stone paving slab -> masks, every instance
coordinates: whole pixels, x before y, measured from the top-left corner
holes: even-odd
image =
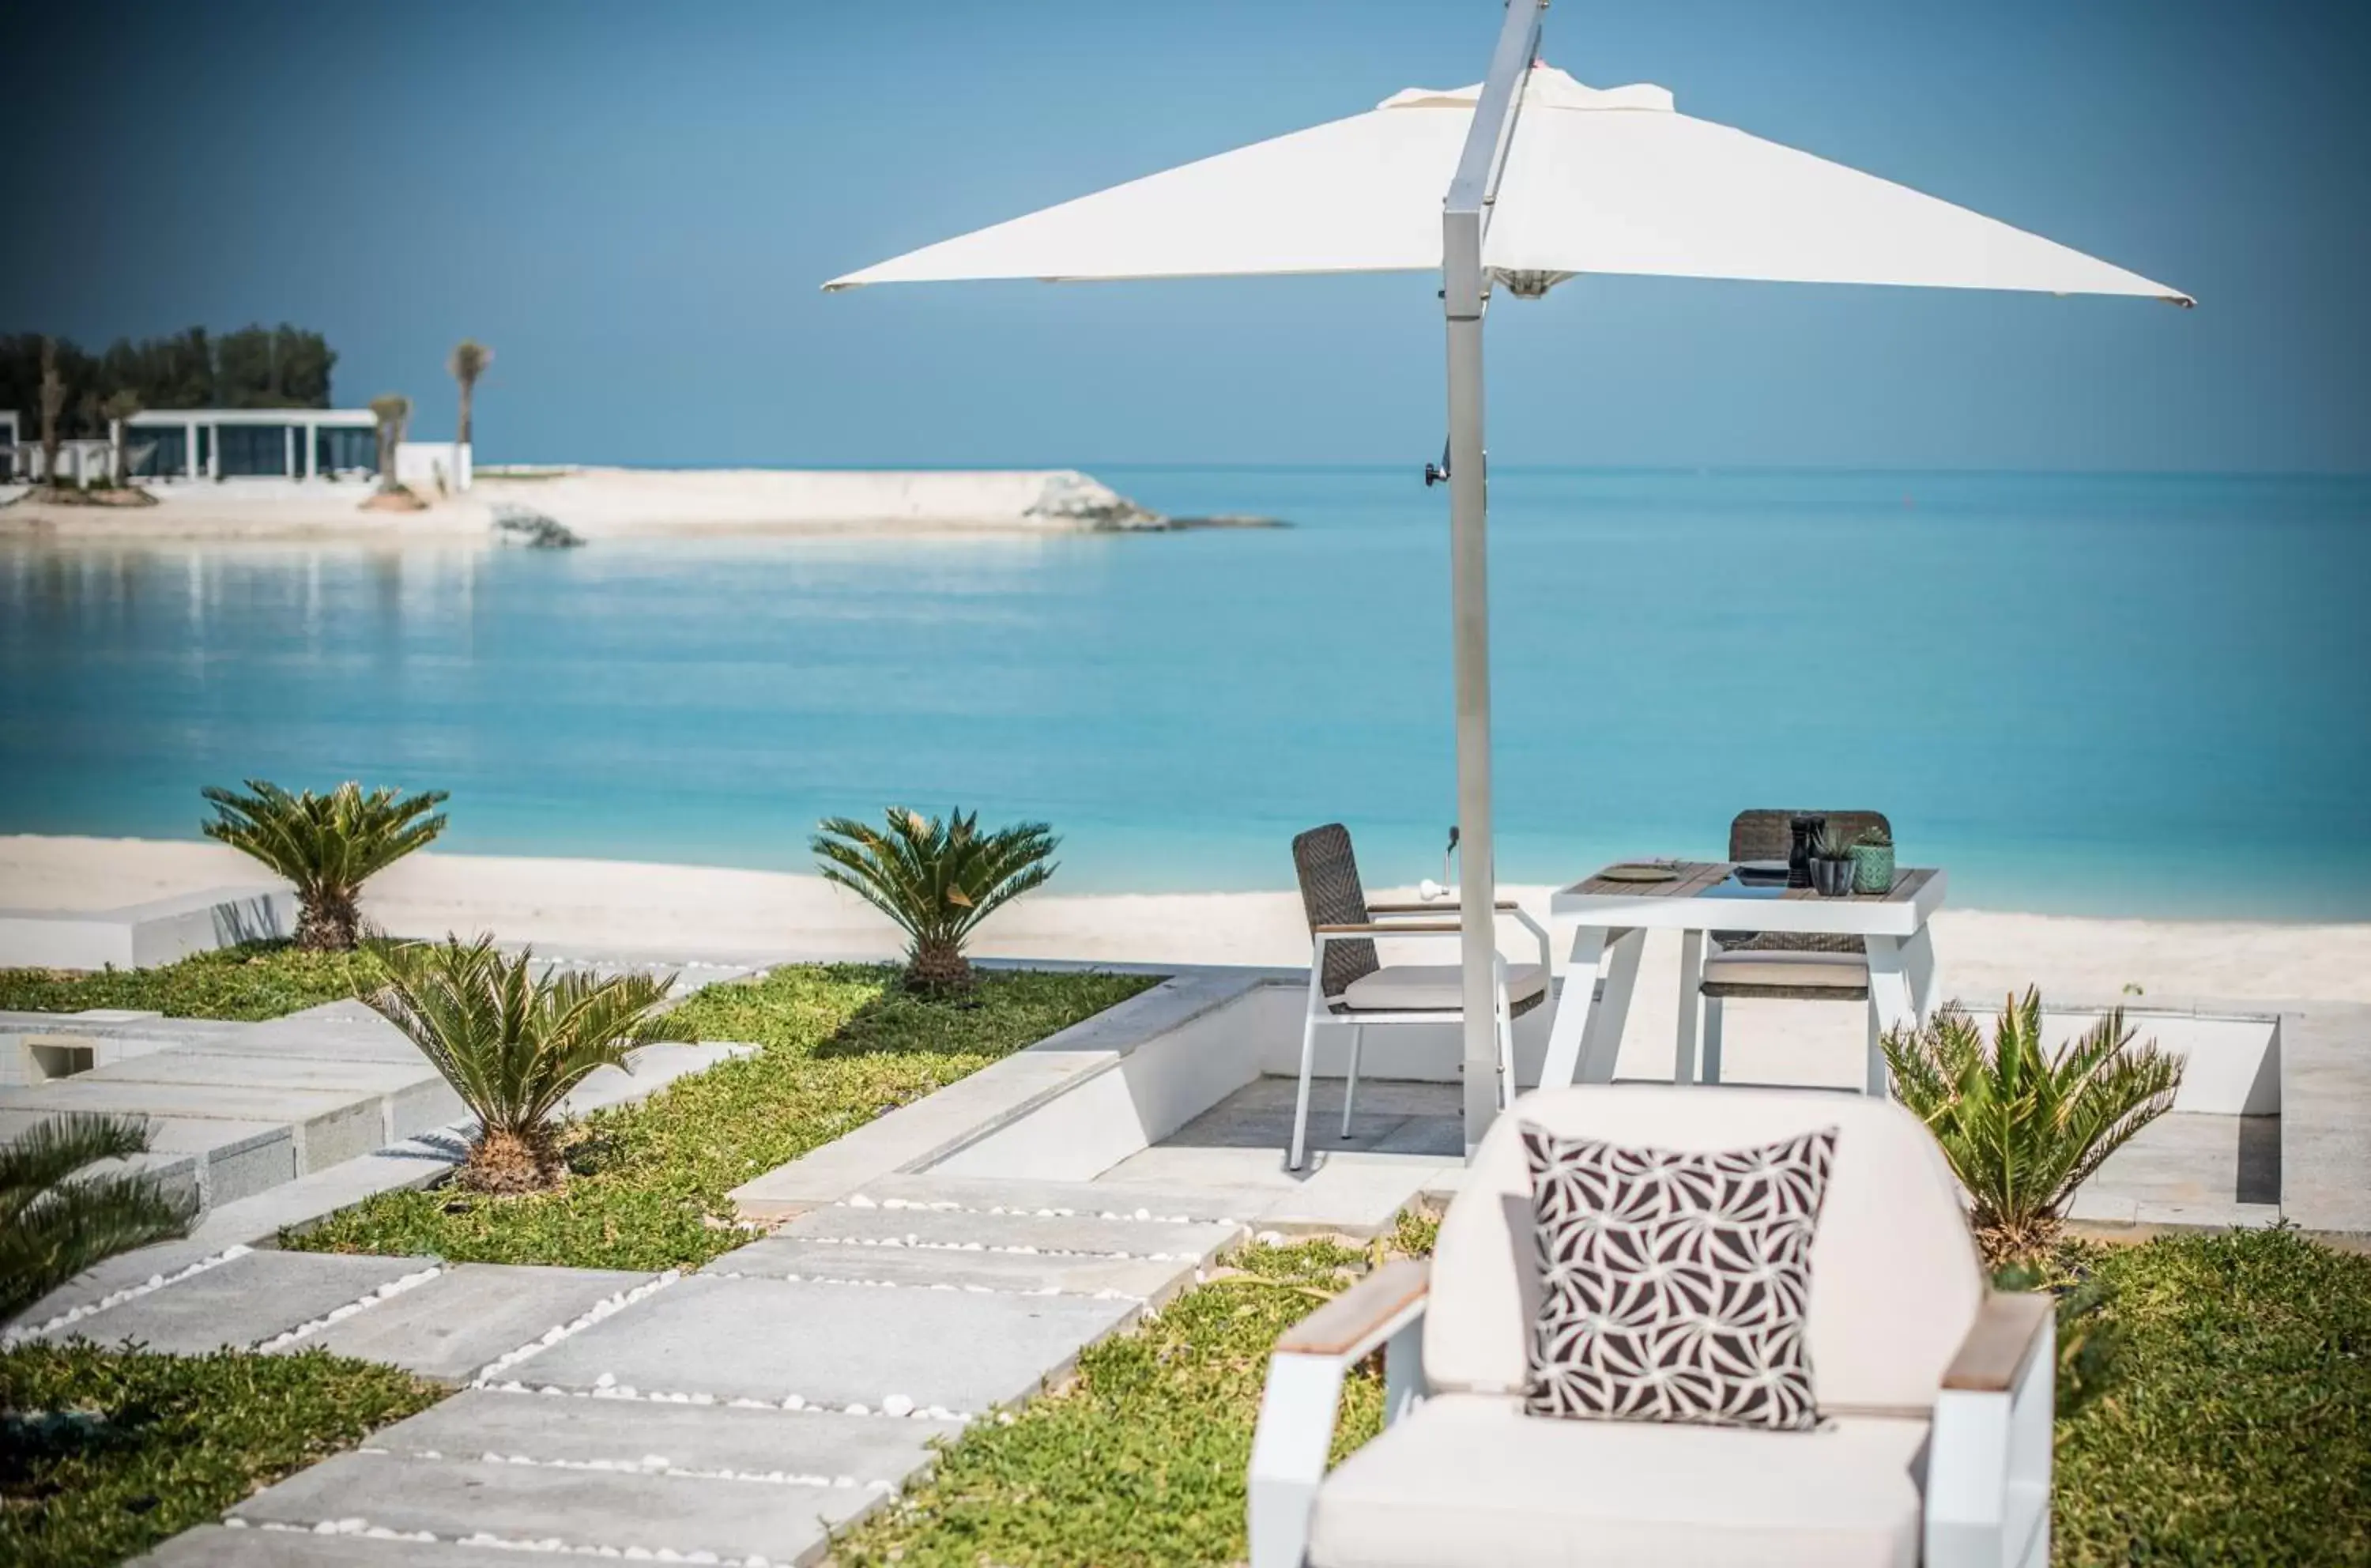
[[[607,1297],[619,1296],[655,1277],[655,1274],[554,1267],[466,1263],[450,1267],[437,1277],[306,1338],[298,1345],[397,1366],[419,1375],[449,1382],[465,1382],[498,1358],[575,1320]]]
[[[434,1259],[253,1251],[178,1283],[83,1319],[47,1338],[82,1337],[105,1345],[133,1340],[156,1352],[196,1355],[222,1348],[249,1348],[327,1314],[406,1275],[434,1266]]]
[[[125,1568],[520,1568],[521,1555],[517,1549],[463,1545],[447,1541],[422,1541],[211,1525],[190,1530],[128,1563]]]
[[[106,1260],[48,1294],[20,1314],[13,1326],[15,1333],[26,1335],[63,1314],[92,1305],[121,1291],[149,1286],[224,1251],[192,1239],[144,1247]]]
[[[786,1237],[921,1247],[935,1246],[1119,1256],[1177,1258],[1198,1262],[1241,1237],[1242,1226],[1223,1223],[1115,1220],[1081,1216],[1042,1217],[1033,1215],[830,1206],[810,1211],[783,1226],[776,1234]]]
[[[886,1206],[945,1206],[972,1211],[1067,1214],[1093,1217],[1212,1221],[1245,1221],[1273,1198],[1273,1194],[1252,1187],[1220,1188],[1161,1187],[1121,1182],[1043,1181],[986,1177],[949,1177],[925,1173],[887,1175],[866,1182],[848,1202],[860,1197]]]
[[[779,1401],[795,1394],[810,1405],[879,1407],[895,1395],[920,1407],[972,1414],[1019,1400],[1072,1364],[1079,1347],[1133,1320],[1137,1303],[1059,1296],[1028,1297],[700,1275],[688,1278],[543,1352],[516,1371],[530,1385],[590,1390],[604,1375],[632,1389]]]
[[[272,1243],[283,1228],[303,1228],[332,1213],[387,1190],[429,1185],[462,1159],[467,1147],[458,1135],[440,1131],[407,1140],[313,1173],[290,1180],[208,1208],[191,1236],[221,1245]]]
[[[236,1505],[232,1516],[256,1521],[306,1526],[351,1519],[404,1533],[426,1530],[447,1541],[482,1535],[516,1542],[558,1541],[567,1547],[714,1553],[720,1557],[792,1562],[823,1547],[830,1528],[874,1506],[886,1494],[879,1489],[686,1478],[670,1475],[466,1460],[417,1460],[379,1454],[348,1453],[330,1459]]]
[[[632,1071],[611,1066],[596,1069],[573,1090],[560,1108],[564,1115],[582,1115],[590,1111],[649,1098],[677,1078],[705,1070],[723,1062],[755,1053],[756,1046],[732,1043],[665,1043],[645,1047],[635,1054]]]
[[[482,1458],[488,1456],[640,1468],[657,1458],[661,1469],[712,1474],[788,1475],[865,1483],[898,1482],[931,1459],[931,1440],[960,1434],[960,1424],[915,1418],[858,1417],[831,1412],[663,1404],[651,1401],[547,1396],[472,1389],[374,1435],[366,1445],[405,1458]]]
[[[1142,1300],[1163,1300],[1176,1286],[1192,1282],[1198,1265],[1189,1261],[859,1246],[777,1236],[750,1245],[711,1262],[702,1273],[1021,1293],[1054,1292],[1084,1296],[1116,1295]]]

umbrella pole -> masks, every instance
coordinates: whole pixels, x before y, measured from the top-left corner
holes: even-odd
[[[1477,298],[1472,316],[1451,315],[1448,324],[1449,439],[1452,496],[1451,564],[1462,921],[1463,1101],[1465,1149],[1469,1159],[1498,1113],[1500,1101],[1491,767],[1486,477],[1484,451],[1482,320]]]
[[[1486,536],[1486,465],[1484,438],[1483,318],[1487,294],[1481,256],[1489,211],[1538,43],[1546,0],[1508,0],[1506,17],[1444,206],[1442,295],[1446,318],[1453,649],[1461,865],[1463,1050],[1462,1069],[1464,1142],[1469,1159],[1498,1114],[1501,1094],[1491,756]]]

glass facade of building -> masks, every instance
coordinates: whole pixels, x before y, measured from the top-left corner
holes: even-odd
[[[188,474],[187,427],[131,426],[124,431],[124,461],[133,478],[179,478]]]
[[[261,425],[225,425],[218,430],[221,451],[220,473],[225,477],[284,476],[289,472],[288,457],[291,427],[282,424]]]
[[[322,427],[315,432],[317,471],[322,476],[351,472],[376,473],[377,466],[377,432],[374,428]]]

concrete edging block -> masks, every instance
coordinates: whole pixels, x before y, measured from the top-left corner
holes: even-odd
[[[1116,1067],[1135,1051],[1273,983],[1262,971],[1186,969],[1122,1002],[850,1133],[734,1190],[731,1196],[743,1217],[761,1219],[790,1217],[839,1199],[884,1176],[925,1169],[1024,1118],[1058,1097]]]
[[[246,941],[289,937],[295,928],[295,901],[292,892],[273,885],[221,887],[144,904],[95,911],[0,909],[0,965],[85,970],[154,966]]]

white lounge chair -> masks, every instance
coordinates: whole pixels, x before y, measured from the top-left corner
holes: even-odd
[[[2047,1562],[2055,1331],[2047,1296],[1989,1293],[1948,1166],[1922,1124],[1897,1104],[1818,1091],[1616,1085],[1549,1090],[1523,1098],[1491,1129],[1444,1221],[1430,1265],[1404,1260],[1379,1270],[1286,1334],[1273,1355],[1250,1465],[1249,1521],[1253,1568],[1507,1568],[1608,1564],[1848,1568],[2039,1568]],[[1811,1253],[1808,1341],[1822,1425],[1809,1433],[1532,1416],[1523,1412],[1527,1338],[1539,1288],[1528,1175],[1518,1131],[1524,1121],[1559,1135],[1689,1152],[1745,1148],[1835,1126],[1836,1148]],[[1379,1347],[1385,1351],[1386,1430],[1328,1475],[1324,1468],[1345,1372]]]
[[[1374,938],[1456,939],[1463,932],[1461,905],[1452,902],[1371,905],[1365,896],[1347,827],[1333,823],[1296,836],[1291,847],[1313,945],[1289,1168],[1298,1170],[1304,1163],[1316,1040],[1321,1024],[1347,1024],[1351,1042],[1341,1115],[1342,1136],[1349,1136],[1365,1026],[1460,1023],[1463,1019],[1462,971],[1452,945],[1447,964],[1381,964]],[[1532,934],[1539,949],[1537,964],[1497,963],[1495,1016],[1498,1050],[1498,1099],[1503,1107],[1514,1093],[1512,1020],[1541,1006],[1550,996],[1550,947],[1546,929],[1513,903],[1501,901],[1492,914],[1508,914]]]

